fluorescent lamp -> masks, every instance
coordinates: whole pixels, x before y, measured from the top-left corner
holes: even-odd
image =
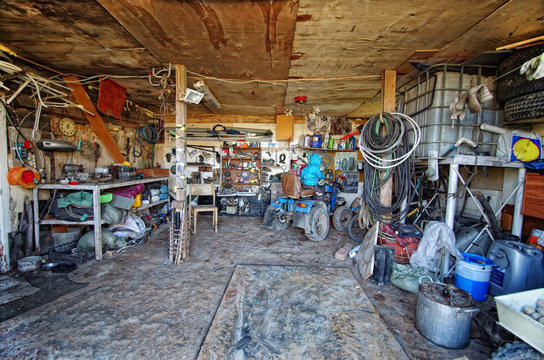
[[[204,94],[204,98],[211,108],[216,109],[217,109],[221,108],[221,104],[210,90],[203,81],[198,81],[194,83],[194,87],[200,92]]]
[[[204,94],[195,90],[188,88],[185,91],[185,96],[180,100],[189,103],[195,104],[199,104],[202,99],[204,96]]]

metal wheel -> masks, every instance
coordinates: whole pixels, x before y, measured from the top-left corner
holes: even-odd
[[[328,234],[329,230],[329,217],[327,211],[323,207],[314,205],[310,211],[309,222],[306,226],[305,230],[305,234],[309,240],[316,241],[323,241]]]
[[[347,232],[348,230],[348,226],[350,221],[353,216],[353,214],[351,210],[348,206],[341,206],[336,209],[333,214],[333,225],[336,230],[343,232]]]
[[[349,223],[348,228],[348,233],[351,239],[355,242],[360,244],[363,240],[363,239],[367,232],[367,229],[364,229],[360,228],[359,223],[359,216],[357,215],[358,216],[353,216]]]

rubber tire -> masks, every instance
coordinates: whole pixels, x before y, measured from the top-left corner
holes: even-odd
[[[544,91],[544,81],[535,80],[531,81],[527,80],[525,74],[520,74],[518,70],[512,72],[507,75],[504,75],[517,68],[527,61],[541,54],[544,50],[544,45],[534,46],[516,51],[511,54],[503,61],[498,65],[496,95],[497,100],[500,104],[504,104],[509,100],[536,92]]]
[[[309,216],[309,221],[305,228],[305,235],[309,240],[319,242],[324,240],[327,236],[330,228],[330,224],[329,217],[327,211],[323,207],[314,205],[310,211]]]
[[[367,231],[366,229],[360,229],[358,220],[359,216],[353,216],[348,226],[348,233],[350,237],[354,242],[358,244],[362,243],[363,240],[365,235],[366,235]]]
[[[544,356],[539,352],[527,344],[519,341],[514,341],[516,342],[509,343],[498,348],[492,355],[491,360],[540,360],[544,360]]]
[[[334,212],[332,219],[334,228],[339,231],[346,233],[348,229],[349,222],[353,216],[351,209],[347,205],[338,207]]]
[[[505,121],[513,121],[544,116],[544,91],[541,91],[527,95],[521,96],[511,100],[507,101],[504,107],[504,117]]]
[[[287,220],[282,222],[276,218],[275,219],[273,225],[274,225],[274,229],[277,231],[283,231],[287,229],[290,225],[290,221]]]

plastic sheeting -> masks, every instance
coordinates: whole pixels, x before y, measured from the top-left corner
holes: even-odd
[[[385,325],[349,269],[288,266],[260,266],[238,265],[230,282],[198,355],[198,360],[242,359],[408,359],[398,342]]]
[[[109,229],[117,237],[126,240],[129,238],[136,240],[142,238],[144,235],[146,230],[144,221],[139,217],[133,213],[129,213],[125,222],[121,224],[112,225]]]
[[[456,240],[455,235],[448,225],[443,222],[431,221],[425,229],[423,237],[416,251],[412,255],[410,259],[410,264],[414,267],[421,267],[431,271],[436,271],[438,265],[438,261],[440,257],[440,250],[444,248],[457,258],[463,258],[461,254],[455,246]]]

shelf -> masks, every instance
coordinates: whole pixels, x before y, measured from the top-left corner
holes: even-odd
[[[258,172],[259,169],[253,168],[223,168],[224,171],[231,171],[235,170],[242,171],[246,170],[251,172],[251,170],[255,170],[252,172]]]
[[[319,148],[305,147],[301,147],[301,149],[313,151],[334,152],[356,152],[359,150],[355,149],[327,149]]]
[[[136,211],[140,211],[143,210],[148,209],[155,206],[166,203],[169,200],[167,199],[163,199],[156,202],[144,205],[139,206],[141,207],[135,208]]]
[[[257,157],[223,157],[222,160],[224,161],[241,160],[248,160],[259,161],[261,160]]]
[[[246,182],[225,182],[224,185],[230,184],[233,185],[253,185],[260,186],[260,183],[258,182],[252,182],[254,183]]]
[[[49,219],[45,220],[40,220],[40,225],[94,225],[94,220],[78,221],[70,221],[54,219]],[[101,224],[105,224],[103,220],[101,220]]]

